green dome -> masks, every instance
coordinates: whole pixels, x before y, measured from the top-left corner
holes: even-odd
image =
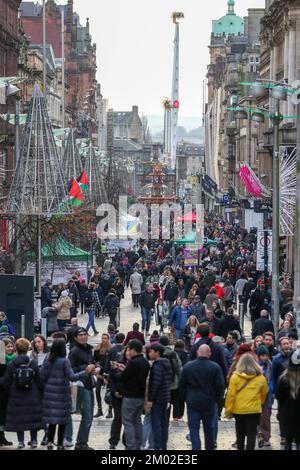
[[[213,20],[213,32],[212,30],[213,35],[220,36],[225,34],[226,36],[233,35],[244,34],[244,18],[237,16],[234,10],[235,2],[234,0],[228,0],[227,4],[228,6],[228,11],[226,15],[222,17],[218,20]]]

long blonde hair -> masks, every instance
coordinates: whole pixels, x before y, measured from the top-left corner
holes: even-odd
[[[289,369],[286,369],[282,375],[288,383],[290,387],[290,396],[295,400],[296,400],[300,387],[300,369],[296,368],[298,369],[293,370]]]
[[[262,369],[250,353],[246,353],[241,356],[241,357],[237,365],[236,370],[237,373],[244,373],[248,375],[256,375],[258,376],[262,374]]]

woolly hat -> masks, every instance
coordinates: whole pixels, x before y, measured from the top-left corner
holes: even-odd
[[[245,354],[243,353],[248,353],[252,351],[251,345],[248,343],[242,343],[239,347],[237,351],[237,354],[240,355]]]
[[[63,290],[61,293],[61,297],[68,297],[69,296],[69,292],[67,290]]]
[[[291,355],[290,357],[288,369],[292,369],[292,370],[300,368],[300,355],[299,351],[294,351]]]
[[[270,353],[267,347],[263,345],[260,345],[257,350],[257,356],[265,355],[269,355],[270,357]]]

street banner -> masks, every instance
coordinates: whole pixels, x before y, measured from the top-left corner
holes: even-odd
[[[264,259],[264,251],[265,253],[264,245],[265,241],[264,230],[258,230],[257,235],[257,256],[256,267],[257,271],[264,271],[265,262]],[[272,271],[272,231],[268,231],[267,243],[268,247],[268,270],[270,274]]]
[[[198,266],[198,250],[192,249],[184,249],[183,253],[184,261],[184,265],[190,267],[194,266]]]

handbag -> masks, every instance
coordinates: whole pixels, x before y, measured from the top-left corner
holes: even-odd
[[[105,391],[104,400],[105,402],[108,406],[112,406],[113,402],[113,399],[111,391],[109,388],[106,388],[106,393]]]

